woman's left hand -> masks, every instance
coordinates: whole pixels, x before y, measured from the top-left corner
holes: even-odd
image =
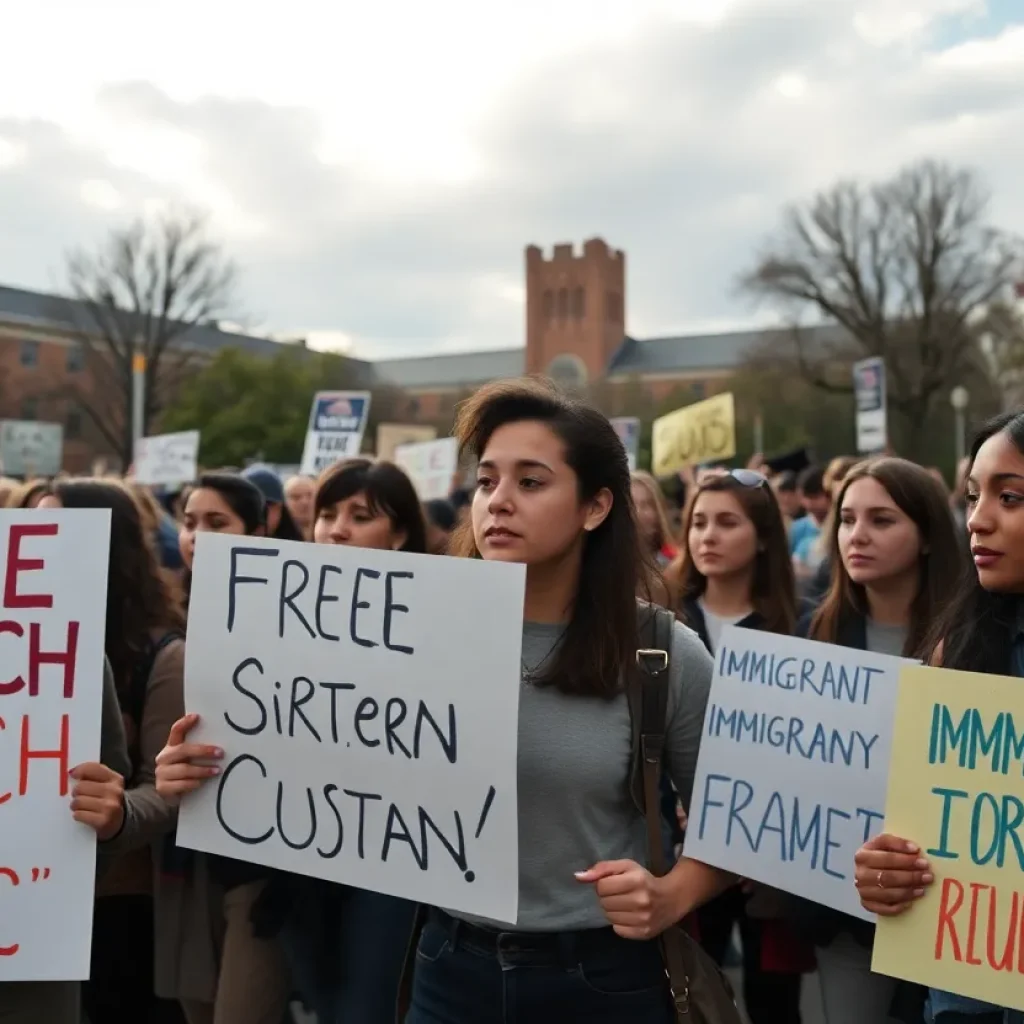
[[[101,763],[88,762],[80,765],[71,771],[70,776],[75,782],[72,792],[71,810],[74,819],[93,828],[101,842],[119,835],[124,823],[124,780],[121,775]]]
[[[601,906],[616,934],[626,939],[647,940],[657,937],[677,920],[664,879],[658,879],[636,861],[623,860],[600,862],[588,870],[576,873],[577,881],[594,884]]]

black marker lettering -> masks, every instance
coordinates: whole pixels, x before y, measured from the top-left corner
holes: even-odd
[[[373,698],[367,697],[360,701],[356,711],[354,725],[358,737],[365,746],[374,747],[380,744],[380,739],[367,739],[362,732],[361,723],[365,721],[372,721],[379,713],[379,703]]]
[[[277,557],[280,553],[279,549],[235,547],[231,549],[230,560],[227,626],[228,633],[232,632],[235,620],[236,608],[236,587],[243,583],[252,583],[266,585],[270,581],[266,578],[253,576],[243,576],[238,574],[238,558],[243,555],[250,555],[260,557]]]
[[[311,638],[315,638],[317,634],[299,609],[295,606],[295,600],[303,591],[309,583],[310,576],[308,566],[295,559],[288,559],[283,565],[281,577],[279,609],[279,637],[284,638],[285,618],[285,606],[289,608],[307,632]],[[289,572],[293,567],[301,571],[301,581],[291,593],[287,593],[289,576]]]
[[[366,601],[359,601],[360,584],[363,578],[378,579],[380,575],[379,571],[358,567],[353,588],[350,622],[350,637],[353,642],[364,647],[371,648],[379,645],[374,641],[365,639],[357,635],[357,617],[359,610],[370,609],[370,603]]]
[[[317,824],[316,813],[312,791],[309,787],[305,787],[310,815],[310,829],[308,837],[301,842],[296,843],[290,840],[285,832],[283,821],[284,785],[280,780],[277,785],[276,816],[278,833],[282,841],[290,848],[294,850],[302,850],[308,848],[312,843],[315,837]]]
[[[333,743],[338,743],[339,739],[337,710],[337,692],[340,690],[355,690],[355,684],[351,683],[340,683],[320,681],[319,686],[326,689],[330,692],[330,703],[331,735]]]
[[[254,657],[250,657],[241,662],[237,667],[232,676],[232,684],[235,690],[252,700],[259,710],[260,718],[258,725],[248,727],[240,725],[233,721],[225,710],[224,718],[228,725],[237,732],[246,735],[258,735],[266,727],[268,718],[266,707],[256,694],[246,689],[242,684],[240,677],[243,670],[251,666],[255,667],[262,676],[263,668],[259,660]]]
[[[389,754],[394,754],[396,745],[411,760],[412,754],[395,732],[397,728],[407,716],[407,707],[405,701],[401,698],[390,698],[385,707],[385,732]]]
[[[274,831],[272,827],[258,837],[247,837],[233,830],[226,822],[223,812],[223,795],[229,779],[235,768],[244,762],[249,761],[257,765],[264,779],[267,779],[267,771],[262,762],[254,756],[249,754],[240,754],[225,769],[219,781],[215,809],[217,819],[223,830],[238,841],[247,845],[258,845],[269,839]],[[248,793],[248,786],[242,790]]]
[[[412,647],[391,642],[392,617],[393,613],[409,613],[409,608],[405,605],[394,602],[393,585],[393,580],[403,578],[414,579],[414,573],[407,571],[387,572],[385,582],[385,602],[383,632],[384,644],[389,650],[412,655],[414,652]]]
[[[295,723],[296,717],[300,718],[308,731],[317,741],[321,743],[321,736],[302,710],[302,706],[312,699],[316,691],[316,687],[308,677],[298,676],[293,679],[289,712],[288,734],[291,739],[295,734]],[[302,697],[298,696],[299,683],[305,685],[305,693]]]
[[[448,704],[448,728],[447,735],[443,732],[423,701],[421,699],[417,713],[413,741],[415,758],[419,759],[421,755],[421,738],[423,722],[427,722],[431,727],[439,740],[448,761],[452,764],[457,763],[457,725],[455,708],[454,704]]]
[[[326,564],[321,566],[318,590],[315,608],[315,618],[317,631],[322,638],[333,641],[340,641],[340,636],[328,632],[322,621],[323,604],[339,601],[338,595],[325,593],[325,590],[328,574],[335,573],[339,576],[343,574],[341,568],[333,565]]]
[[[360,859],[365,859],[364,852],[364,838],[365,810],[366,800],[379,801],[382,799],[381,794],[363,793],[357,791],[343,790],[346,795],[359,800],[359,821],[357,845],[357,851]]]
[[[325,799],[334,815],[337,827],[337,841],[334,847],[327,852],[318,846],[317,852],[323,859],[332,859],[342,850],[344,833],[343,823],[341,814],[333,799],[333,794],[339,789],[334,783],[328,783],[323,788],[323,794]]]
[[[396,841],[407,843],[419,868],[425,871],[428,865],[426,849],[418,850],[402,816],[396,805],[392,802],[389,807],[386,831],[382,846],[381,860],[386,863],[389,855],[391,842]],[[396,829],[395,825],[400,826],[400,831]]]

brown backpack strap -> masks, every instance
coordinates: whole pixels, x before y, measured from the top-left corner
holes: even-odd
[[[635,692],[630,704],[640,710],[639,723],[634,719],[634,734],[637,739],[638,768],[642,781],[643,807],[647,828],[650,870],[656,876],[664,876],[669,870],[664,851],[659,796],[665,743],[672,634],[676,617],[669,611],[651,606],[640,624],[640,645],[636,654],[636,671],[632,673]],[[689,1011],[689,985],[684,948],[685,938],[676,927],[669,927],[660,938],[677,1017],[683,1018]]]

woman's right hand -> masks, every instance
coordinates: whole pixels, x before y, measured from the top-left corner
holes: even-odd
[[[221,770],[218,766],[193,762],[217,760],[223,757],[223,750],[214,746],[186,742],[187,736],[199,721],[198,714],[188,714],[175,722],[170,731],[166,745],[156,758],[156,791],[168,804],[177,805],[185,794],[195,791],[209,778],[218,774]]]
[[[901,914],[923,896],[934,880],[928,861],[922,855],[918,846],[906,840],[883,833],[866,842],[855,855],[855,882],[863,909],[880,916],[895,916]]]

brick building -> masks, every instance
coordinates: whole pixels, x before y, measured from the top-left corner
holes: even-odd
[[[747,350],[764,336],[760,331],[638,339],[627,333],[626,256],[597,237],[586,242],[578,252],[569,244],[556,245],[550,258],[532,244],[525,251],[525,345],[510,348],[377,361],[349,360],[358,378],[352,386],[393,389],[388,418],[436,423],[448,421],[458,400],[488,380],[531,372],[546,373],[567,386],[616,388],[636,383],[656,403],[683,384],[695,399],[721,390]],[[0,419],[39,420],[63,424],[65,468],[75,473],[88,470],[95,456],[108,454],[108,448],[72,393],[77,390],[95,400],[96,394],[75,329],[73,303],[41,293],[0,286]],[[211,356],[228,346],[268,357],[281,349],[279,341],[226,331],[211,325],[192,328],[179,344]]]
[[[536,245],[525,249],[526,310],[525,347],[378,361],[372,365],[375,380],[400,387],[409,397],[409,414],[426,420],[442,419],[466,392],[491,379],[530,373],[545,373],[564,384],[577,387],[638,383],[655,402],[685,384],[697,398],[720,390],[748,349],[764,337],[761,331],[636,339],[627,333],[626,255],[597,238],[585,242],[580,253],[568,244],[556,245],[548,259]]]

